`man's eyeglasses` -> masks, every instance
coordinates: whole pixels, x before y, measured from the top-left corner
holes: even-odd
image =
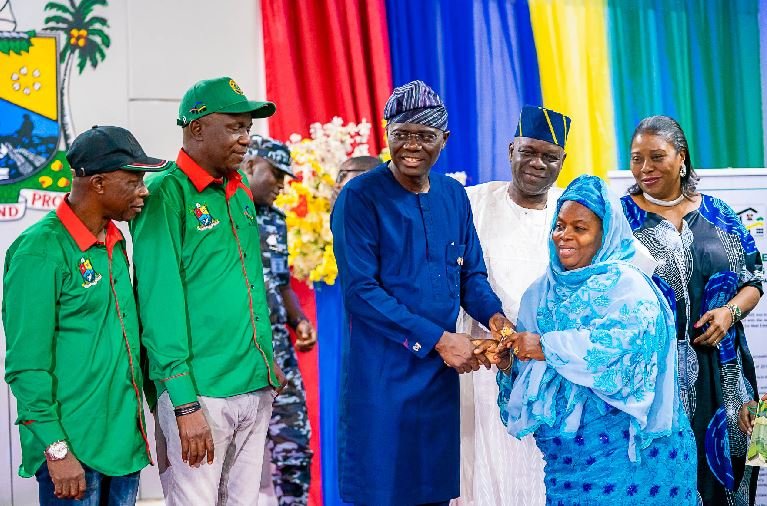
[[[430,145],[436,143],[440,136],[436,134],[428,132],[416,132],[394,131],[389,134],[389,139],[397,143],[405,143],[411,140],[420,145]]]

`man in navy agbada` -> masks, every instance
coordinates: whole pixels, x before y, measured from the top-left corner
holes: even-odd
[[[445,504],[459,494],[459,374],[490,365],[484,356],[475,352],[469,336],[453,332],[460,306],[497,336],[504,326],[513,327],[502,313],[501,303],[490,287],[468,199],[462,185],[447,176],[430,172],[448,138],[446,110],[439,96],[423,82],[415,81],[395,89],[384,110],[392,160],[352,180],[340,194],[330,221],[349,331],[343,343],[339,458],[341,495],[344,501],[367,505],[398,505]]]

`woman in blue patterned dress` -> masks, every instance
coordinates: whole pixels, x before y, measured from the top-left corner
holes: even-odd
[[[740,320],[756,306],[763,291],[764,274],[761,258],[753,239],[731,208],[719,199],[695,192],[697,178],[692,167],[686,138],[678,123],[668,116],[652,116],[641,121],[632,136],[631,151],[631,167],[636,183],[622,199],[623,208],[636,238],[646,246],[659,263],[654,280],[670,299],[676,314],[676,332],[679,360],[679,382],[681,399],[696,437],[698,460],[698,489],[705,505],[745,505],[754,503],[758,468],[745,466],[749,427],[747,406],[757,398],[755,369]]]
[[[523,295],[517,324],[518,332],[506,347],[521,360],[515,362],[512,376],[499,372],[501,417],[511,434],[520,438],[532,432],[545,459],[545,481],[547,504],[580,505],[618,504],[623,505],[693,505],[697,504],[695,441],[680,402],[676,382],[676,354],[673,315],[662,293],[631,261],[635,253],[631,231],[618,201],[609,199],[604,182],[595,176],[582,176],[571,183],[557,202],[557,214],[550,241],[550,267]],[[508,365],[509,354],[500,353],[500,369]]]

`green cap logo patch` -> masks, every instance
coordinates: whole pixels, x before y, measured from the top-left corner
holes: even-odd
[[[229,85],[232,89],[235,92],[241,95],[245,95],[244,94],[241,89],[233,79],[229,79]]]

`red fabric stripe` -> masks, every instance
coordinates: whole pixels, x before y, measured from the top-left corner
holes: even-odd
[[[269,121],[271,135],[284,141],[293,133],[308,135],[308,126],[314,122],[327,122],[337,115],[348,121],[360,122],[364,117],[372,124],[370,143],[372,154],[378,154],[383,146],[383,131],[381,124],[383,107],[393,87],[384,0],[329,0],[322,2],[297,2],[290,0],[262,0],[267,97],[277,105],[277,112]],[[292,69],[300,69],[299,75]],[[308,76],[302,79],[296,75]]]

